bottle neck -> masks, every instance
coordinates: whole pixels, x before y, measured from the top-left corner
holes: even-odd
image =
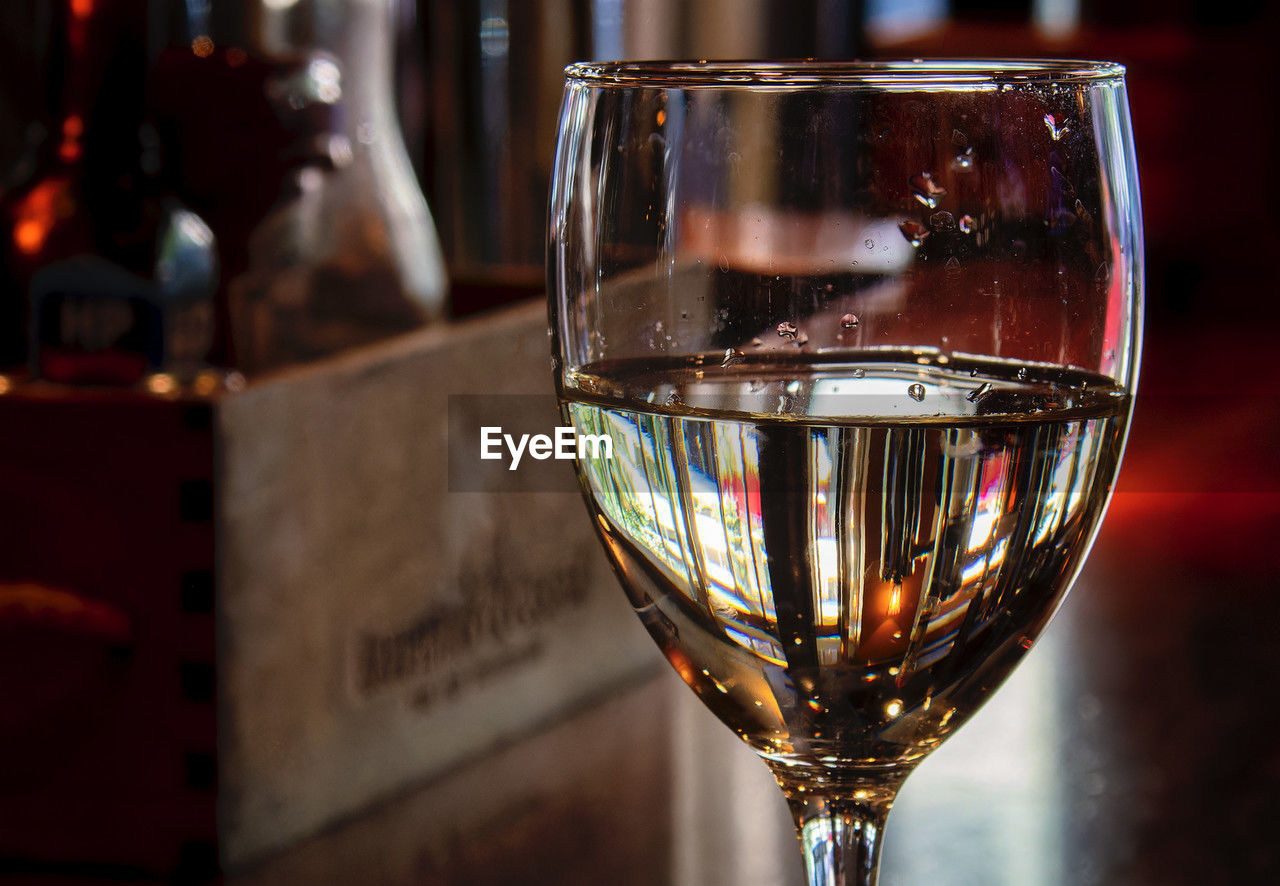
[[[338,57],[342,73],[343,102],[347,112],[349,136],[364,140],[371,131],[381,133],[389,125],[398,126],[394,105],[393,74],[393,12],[391,0],[343,0],[328,7],[317,3],[315,42],[317,47],[330,51]]]
[[[136,165],[139,154],[138,131],[145,117],[146,33],[145,5],[139,0],[58,0],[53,46],[62,63],[50,66],[58,78],[54,83],[55,130],[52,134],[57,160],[66,167],[79,168],[91,165]]]

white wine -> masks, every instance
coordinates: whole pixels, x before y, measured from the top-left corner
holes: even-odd
[[[993,692],[1045,625],[1081,563],[1101,517],[1120,457],[1129,400],[1109,379],[1073,370],[917,352],[848,352],[826,360],[750,357],[731,350],[722,357],[593,365],[571,374],[562,395],[566,413],[580,434],[609,434],[613,458],[582,459],[577,468],[590,510],[617,573],[646,626],[682,677],[730,727],[770,761],[785,787],[874,770],[899,769],[923,757]]]

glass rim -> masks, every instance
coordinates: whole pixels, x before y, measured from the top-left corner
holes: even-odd
[[[1018,58],[916,59],[834,61],[809,59],[793,60],[624,60],[574,63],[565,68],[566,81],[596,87],[745,87],[756,86],[776,88],[864,87],[870,89],[988,88],[1006,85],[1045,85],[1065,83],[1122,83],[1126,69],[1119,63],[1098,60]]]

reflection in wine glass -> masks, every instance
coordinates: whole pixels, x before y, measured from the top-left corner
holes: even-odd
[[[874,883],[883,821],[906,773],[988,699],[1043,629],[1076,573],[1099,524],[1123,449],[1139,350],[1141,248],[1136,184],[1121,69],[1085,62],[917,62],[865,64],[609,64],[570,68],[552,193],[550,273],[558,387],[567,417],[581,433],[611,437],[613,458],[581,458],[577,466],[587,504],[623,587],[671,664],[713,712],[766,760],[790,801],[812,883]]]

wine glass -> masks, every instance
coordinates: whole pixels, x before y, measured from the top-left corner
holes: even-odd
[[[1140,342],[1142,246],[1136,174],[1122,67],[1100,62],[992,60],[852,63],[591,63],[568,67],[551,196],[549,275],[555,375],[564,414],[580,437],[609,442],[580,448],[576,468],[592,520],[633,607],[681,677],[772,769],[794,815],[810,884],[874,884],[885,818],[903,778],[992,694],[1044,628],[1079,569],[1097,531],[1120,461],[1136,381]]]

